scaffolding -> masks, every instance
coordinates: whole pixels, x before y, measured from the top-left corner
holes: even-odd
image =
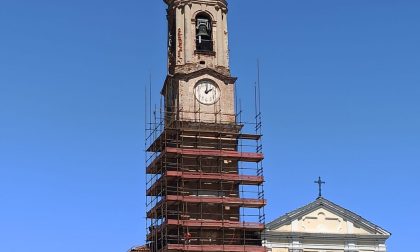
[[[147,242],[151,252],[171,251],[266,251],[261,242],[261,233],[264,229],[265,223],[264,207],[266,203],[263,186],[264,181],[262,160],[264,159],[261,142],[261,113],[256,109],[255,122],[241,122],[242,112],[231,115],[222,115],[220,111],[211,114],[200,111],[184,111],[174,108],[169,110],[166,106],[165,111],[150,113],[149,122],[146,126],[145,140]],[[249,130],[253,133],[243,133]],[[202,118],[215,118],[210,120]]]

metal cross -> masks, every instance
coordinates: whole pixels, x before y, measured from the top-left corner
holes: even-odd
[[[319,187],[319,197],[322,197],[322,184],[325,184],[325,181],[322,181],[320,176],[317,181],[314,181],[314,183],[317,183]]]

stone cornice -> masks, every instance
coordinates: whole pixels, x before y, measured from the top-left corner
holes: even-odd
[[[168,9],[174,8],[177,7],[182,7],[189,4],[204,4],[212,6],[217,6],[222,9],[226,11],[228,6],[227,0],[164,0],[164,2],[168,5]]]
[[[361,241],[375,243],[384,243],[390,237],[389,235],[375,234],[346,234],[324,233],[315,233],[293,232],[266,231],[264,231],[262,236],[266,240],[270,242],[274,242],[278,241],[282,239],[289,241],[292,239],[309,241],[313,239],[314,240],[326,242],[329,241],[342,242],[350,240],[355,241]]]
[[[237,79],[237,77],[231,77],[233,76],[223,74],[211,68],[205,68],[189,73],[176,73],[173,75],[168,75],[165,80],[164,85],[161,92],[163,95],[169,80],[183,80],[188,81],[191,79],[199,77],[204,75],[207,74],[213,77],[223,81],[226,85],[235,83]]]

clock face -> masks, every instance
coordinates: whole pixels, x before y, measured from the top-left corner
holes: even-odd
[[[198,101],[203,104],[209,105],[213,104],[219,100],[220,96],[220,91],[216,84],[211,81],[207,80],[202,80],[197,83],[194,89],[195,96]]]

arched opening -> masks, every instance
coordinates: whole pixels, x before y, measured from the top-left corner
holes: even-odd
[[[212,29],[212,21],[210,17],[210,16],[205,13],[199,13],[196,17],[196,50],[199,52],[212,52],[213,50]]]

